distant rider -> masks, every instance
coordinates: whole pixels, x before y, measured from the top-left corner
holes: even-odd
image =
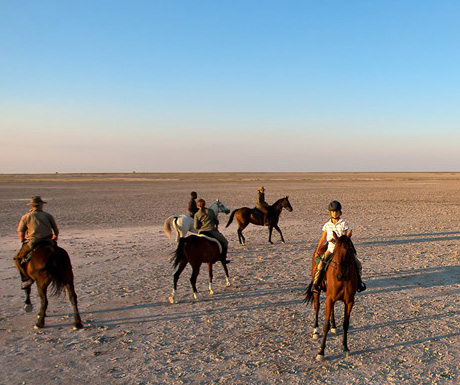
[[[269,205],[266,203],[265,198],[265,188],[262,186],[258,191],[256,201],[256,205],[255,207],[263,213],[263,222],[264,226],[269,224],[267,219],[269,212]]]
[[[189,215],[193,218],[195,214],[198,210],[197,203],[196,205],[197,193],[194,191],[192,191],[191,194],[191,198],[188,204],[188,209]]]
[[[53,216],[43,210],[43,206],[46,202],[42,200],[40,196],[33,196],[28,204],[32,206],[28,213],[21,217],[18,227],[18,236],[22,246],[14,257],[14,262],[20,273],[22,282],[21,288],[25,289],[31,286],[34,282],[27,274],[25,270],[25,259],[28,254],[35,246],[44,241],[55,244],[58,238],[59,231]]]
[[[197,201],[198,212],[194,215],[194,227],[198,230],[198,234],[208,235],[216,239],[221,243],[222,247],[221,261],[224,263],[228,263],[231,262],[227,260],[228,242],[226,238],[217,230],[218,220],[214,211],[205,207],[206,203],[202,198]]]
[[[315,257],[321,257],[316,269],[313,281],[312,292],[319,292],[319,286],[322,279],[324,268],[332,257],[335,246],[335,242],[333,236],[333,231],[339,237],[345,234],[349,227],[347,222],[341,218],[342,212],[342,207],[339,201],[333,201],[329,203],[328,208],[331,218],[322,228],[323,233],[315,253]],[[355,263],[358,275],[358,286],[357,291],[360,292],[366,290],[366,285],[361,281],[362,269],[362,265],[355,253]],[[323,251],[327,245],[327,251]]]

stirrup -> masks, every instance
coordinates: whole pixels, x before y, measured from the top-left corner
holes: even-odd
[[[26,289],[30,287],[34,282],[33,280],[29,278],[28,280],[22,282],[21,287],[21,289],[25,290]]]
[[[317,284],[313,284],[311,290],[314,293],[318,293],[319,295],[320,291],[320,286],[319,288],[320,284],[318,282]]]

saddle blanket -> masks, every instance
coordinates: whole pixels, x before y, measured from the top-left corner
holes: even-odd
[[[191,234],[188,236],[196,236],[203,237],[207,239],[216,243],[218,243],[217,244],[219,248],[219,253],[221,254],[223,250],[222,251],[222,246],[220,242],[215,238],[208,236],[204,234]]]

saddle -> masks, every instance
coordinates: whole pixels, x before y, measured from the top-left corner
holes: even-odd
[[[32,257],[33,253],[36,249],[37,247],[42,246],[46,247],[47,246],[52,247],[55,252],[59,251],[59,248],[54,240],[49,239],[43,239],[45,240],[40,240],[32,243],[31,245],[31,249],[24,255],[23,255],[20,264],[25,264],[29,262]]]
[[[207,235],[203,233],[199,234],[192,234],[189,236],[196,236],[203,237],[213,242],[217,243],[217,244],[219,248],[219,254],[222,254],[223,249],[221,243],[215,238],[211,236]]]

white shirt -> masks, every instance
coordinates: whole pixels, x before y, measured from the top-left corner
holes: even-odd
[[[338,237],[342,236],[345,230],[348,230],[348,224],[345,220],[341,219],[339,219],[339,221],[335,224],[330,220],[323,225],[322,232],[326,231],[327,235],[326,239],[328,243],[328,251],[332,252],[333,253],[335,247],[335,243],[333,243],[334,238],[333,237],[333,232],[335,232],[336,233]]]

